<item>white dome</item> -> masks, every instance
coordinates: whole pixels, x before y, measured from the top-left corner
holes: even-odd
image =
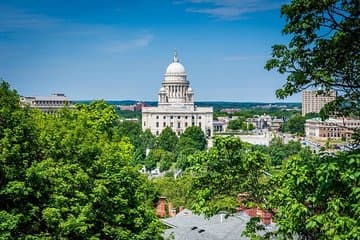
[[[193,92],[192,88],[190,86],[187,90],[187,92],[191,93],[192,92]]]
[[[168,66],[166,70],[166,74],[173,75],[184,75],[186,74],[184,66],[180,63],[179,64],[179,59],[176,50],[175,50],[173,58],[173,62]]]
[[[161,87],[159,91],[161,93],[166,93],[166,89],[163,87]]]
[[[177,62],[174,62],[172,63],[168,66],[166,70],[166,74],[187,74],[185,73],[185,69],[184,67],[181,63]]]

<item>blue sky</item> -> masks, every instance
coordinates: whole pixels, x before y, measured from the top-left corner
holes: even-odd
[[[72,99],[115,99],[156,100],[166,67],[171,62],[174,49],[178,50],[180,61],[185,67],[191,85],[195,92],[195,99],[199,101],[247,101],[270,102],[278,101],[274,92],[285,82],[285,76],[264,70],[264,65],[271,53],[271,45],[278,43],[284,43],[289,39],[280,32],[285,22],[280,16],[280,7],[283,2],[279,0],[179,0],[101,1],[77,0],[71,1],[49,0],[0,0],[0,76],[9,82],[23,96],[49,95],[54,92],[62,92]],[[286,99],[286,101],[301,101],[298,95]]]

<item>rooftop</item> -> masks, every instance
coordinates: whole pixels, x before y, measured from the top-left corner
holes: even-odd
[[[201,215],[193,214],[191,210],[185,209],[177,214],[175,217],[162,219],[161,221],[170,228],[165,230],[164,235],[166,238],[173,234],[176,240],[218,240],[222,239],[231,240],[244,240],[249,238],[241,236],[241,234],[245,228],[247,223],[251,219],[248,215],[244,213],[240,213],[226,217],[225,218],[225,214],[218,214],[208,219]],[[274,224],[271,224],[265,227],[267,231],[272,231],[276,228]]]

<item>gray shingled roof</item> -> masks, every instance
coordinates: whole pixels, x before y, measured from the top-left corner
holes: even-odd
[[[172,234],[175,236],[175,240],[220,240],[224,239],[229,240],[244,240],[249,238],[240,236],[245,228],[247,223],[250,218],[247,214],[241,213],[234,215],[225,218],[225,214],[219,214],[215,215],[209,219],[205,219],[205,217],[193,214],[191,210],[185,209],[179,213],[174,217],[170,218],[162,219],[162,222],[171,228],[165,230],[164,235],[166,238]],[[274,229],[274,225],[270,225],[266,228],[270,230]]]

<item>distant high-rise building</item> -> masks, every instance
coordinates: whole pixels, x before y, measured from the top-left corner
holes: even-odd
[[[180,63],[176,51],[172,63],[167,67],[164,79],[158,94],[158,107],[142,107],[142,130],[150,129],[154,135],[159,135],[164,128],[169,127],[178,135],[184,132],[187,127],[193,126],[197,126],[202,129],[206,136],[212,136],[213,132],[213,107],[197,107],[194,103],[194,93],[190,86],[185,70],[184,66]]]
[[[322,93],[321,93],[316,90],[305,90],[307,91],[303,91],[302,100],[302,115],[304,116],[308,113],[319,113],[322,108],[325,104],[335,100],[336,96],[336,91],[332,90]]]

